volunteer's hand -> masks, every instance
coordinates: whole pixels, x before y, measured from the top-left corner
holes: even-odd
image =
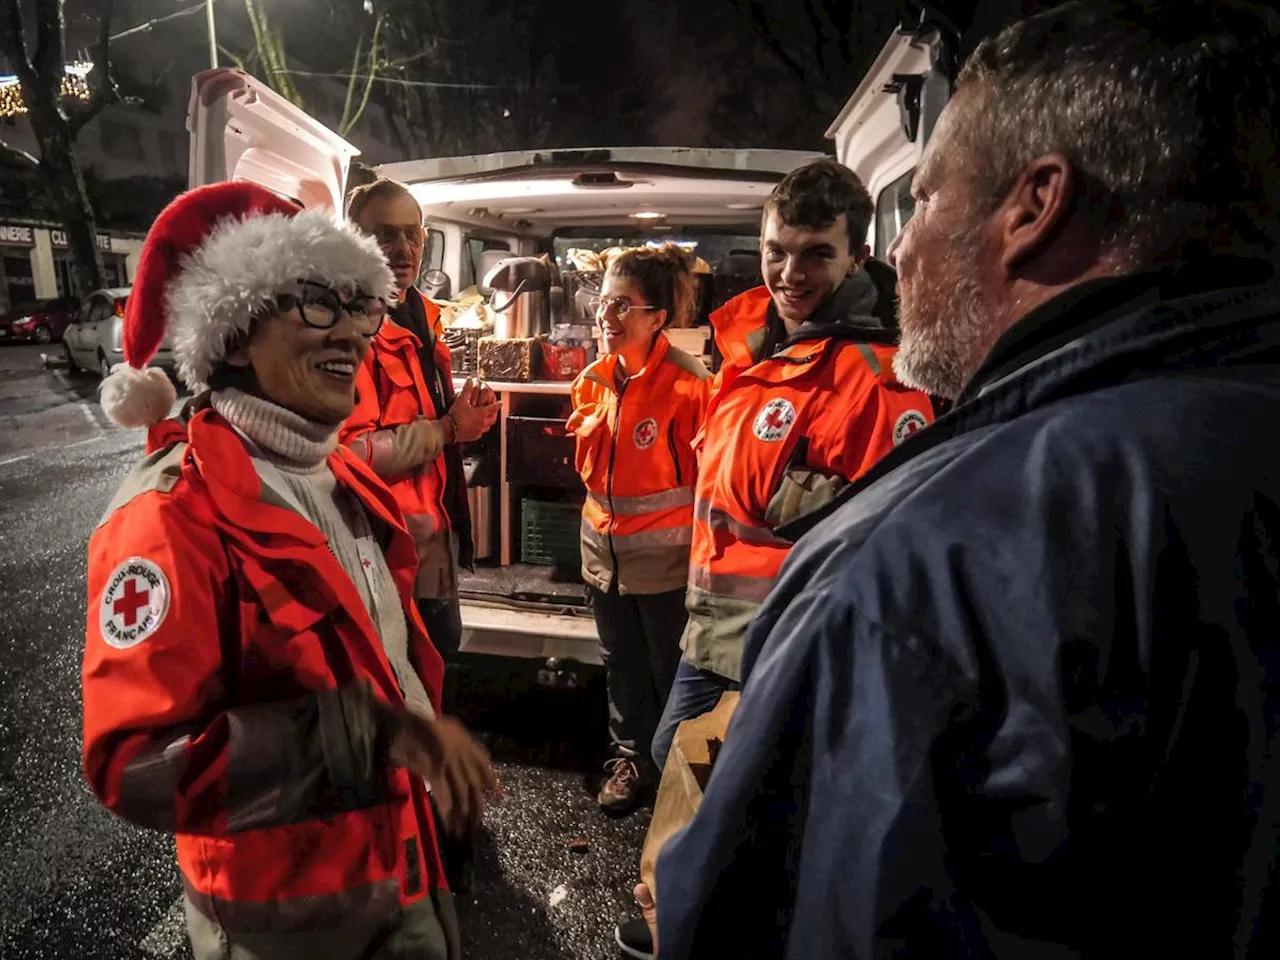
[[[445,827],[451,835],[460,836],[480,821],[486,795],[500,795],[500,787],[487,750],[457,721],[450,717],[428,718],[404,709],[398,713],[389,750],[389,761],[429,781]]]
[[[657,956],[658,936],[656,909],[656,903],[646,883],[638,883],[633,890],[633,896],[642,913],[644,919],[649,928],[654,956]]]
[[[566,430],[569,435],[575,435],[583,437],[590,437],[604,420],[605,416],[603,409],[597,409],[598,405],[589,404],[582,408],[575,409],[569,417],[566,423]]]
[[[488,403],[481,404],[476,401],[483,399],[483,390],[478,394],[474,380],[468,378],[448,411],[456,426],[454,442],[459,443],[472,441],[480,438],[496,421],[500,407],[495,397]],[[482,389],[493,396],[492,391],[486,387]]]
[[[493,389],[481,381],[477,383],[478,389],[474,395],[473,404],[481,407],[496,403],[497,397]]]

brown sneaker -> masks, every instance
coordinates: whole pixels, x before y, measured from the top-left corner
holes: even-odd
[[[597,799],[601,809],[608,813],[621,814],[628,812],[634,807],[640,798],[643,788],[643,784],[637,764],[627,757],[618,757],[608,761],[604,766],[610,775],[600,789]]]

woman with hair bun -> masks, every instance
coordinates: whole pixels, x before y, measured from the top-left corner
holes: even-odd
[[[576,463],[587,489],[582,526],[582,572],[591,596],[607,680],[611,738],[616,756],[606,765],[610,775],[597,796],[601,808],[610,813],[628,813],[657,778],[648,751],[680,661],[679,641],[686,622],[685,594],[691,534],[696,462],[691,443],[701,426],[709,390],[709,372],[699,360],[674,347],[662,332],[668,326],[688,326],[694,313],[694,280],[689,259],[678,246],[628,250],[613,258],[594,308],[604,355],[580,374],[572,389],[574,411],[566,426],[576,437]]]

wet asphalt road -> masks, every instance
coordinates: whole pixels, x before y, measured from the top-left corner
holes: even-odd
[[[171,838],[130,827],[97,806],[81,777],[79,670],[85,611],[85,543],[121,478],[141,453],[143,437],[109,425],[96,404],[96,381],[42,366],[40,352],[58,353],[54,348],[0,346],[0,643],[0,957],[10,960],[42,958],[188,958]],[[574,692],[534,690],[521,677],[473,677],[452,689],[453,710],[484,735],[496,756],[507,799],[489,811],[478,851],[474,889],[458,899],[465,957],[580,960],[619,957],[611,932],[616,919],[633,915],[630,898],[648,811],[615,822],[602,816],[593,802],[604,732],[603,694],[599,684]],[[571,852],[569,843],[587,839],[587,853]]]

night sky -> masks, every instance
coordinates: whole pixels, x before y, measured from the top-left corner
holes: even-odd
[[[394,116],[410,117],[406,153],[435,155],[507,149],[601,145],[660,145],[822,148],[823,133],[901,17],[918,0],[757,0],[772,20],[766,33],[743,13],[744,0],[540,0],[371,0],[373,8],[390,19],[386,57],[408,59],[396,76],[409,83],[445,83],[448,87],[420,90],[378,83],[374,94]],[[364,12],[365,0],[334,0],[321,6],[298,0],[256,0],[286,37],[289,55],[315,71],[349,71],[354,39],[373,20]],[[132,74],[188,73],[205,58],[204,16],[170,20],[147,37],[116,44],[115,60]],[[1019,13],[1045,4],[1046,0],[947,0],[934,4],[964,32],[966,48]],[[217,0],[219,39],[243,53],[250,36],[243,0]],[[115,31],[190,5],[166,0],[116,0]],[[98,9],[97,0],[67,0],[70,47],[76,45],[76,25]],[[841,31],[814,29],[813,10],[825,10],[825,22],[847,25]]]

